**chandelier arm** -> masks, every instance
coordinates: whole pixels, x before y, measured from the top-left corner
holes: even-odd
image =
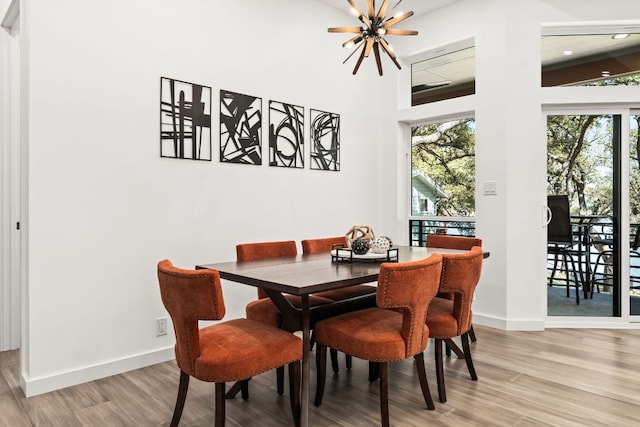
[[[379,75],[382,76],[383,74],[382,66],[381,61],[379,49],[379,43],[375,42],[373,46],[374,55],[375,57]]]
[[[369,57],[371,50],[375,40],[374,39],[373,37],[370,37],[366,39],[366,42],[364,54],[365,57]]]
[[[384,0],[376,16],[376,18],[377,20],[382,19],[384,18],[388,4],[389,0]]]
[[[360,19],[369,29],[373,26],[371,22],[360,9],[355,3],[353,0],[348,0],[348,1],[354,10],[359,14],[358,19]]]
[[[359,34],[362,32],[362,28],[359,26],[355,26],[351,27],[334,27],[328,28],[328,32],[335,33],[350,33]]]
[[[395,9],[402,1],[403,0],[399,0],[389,11],[389,13],[392,13]]]
[[[380,38],[379,43],[380,41],[380,44],[389,56],[399,70],[401,67],[397,60],[394,52],[383,38]]]
[[[345,48],[350,47],[350,46],[359,44],[362,40],[362,36],[363,35],[359,34],[355,36],[342,44],[342,47]]]
[[[357,52],[359,47],[363,44],[364,40],[362,40],[358,42],[354,48],[354,49],[347,57],[343,62],[343,64],[345,63]]]
[[[366,45],[362,47],[361,54],[355,66],[352,74],[355,75],[357,72],[363,60],[365,55],[364,54]]]
[[[383,24],[384,29],[388,29],[392,26],[412,16],[413,15],[413,11],[409,11],[402,14],[387,21]]]
[[[402,36],[413,35],[418,35],[418,31],[413,30],[397,29],[396,29],[391,28],[386,30],[386,35]]]
[[[374,17],[375,15],[375,9],[373,0],[367,0],[367,13],[369,17]]]

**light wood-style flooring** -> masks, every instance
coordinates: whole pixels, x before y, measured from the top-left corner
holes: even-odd
[[[445,362],[448,403],[438,403],[433,360],[432,347],[427,349],[427,371],[436,410],[431,412],[425,409],[412,359],[390,365],[390,422],[395,426],[521,426],[640,426],[640,330],[549,329],[544,332],[508,332],[475,325],[478,343],[471,344],[479,381],[469,379],[464,361],[453,357]],[[19,387],[18,351],[0,353],[0,426],[16,427],[25,426],[167,426],[170,420],[177,390],[178,370],[172,361],[26,399]],[[310,407],[310,421],[313,426],[379,426],[378,383],[367,382],[367,363],[354,359],[354,369],[346,371],[342,354],[340,374],[328,378],[322,407]],[[250,383],[250,400],[244,401],[239,397],[227,401],[227,426],[292,426],[287,393],[279,397],[275,391],[275,371],[255,378]],[[192,380],[180,426],[213,426],[213,385]],[[312,368],[312,399],[315,391],[315,369]]]

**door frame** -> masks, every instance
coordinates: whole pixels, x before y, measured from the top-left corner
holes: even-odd
[[[0,293],[2,301],[0,305],[0,351],[18,349],[21,344],[22,291],[23,267],[22,263],[23,237],[19,229],[22,202],[21,185],[23,179],[22,170],[21,113],[21,65],[20,10],[19,1],[13,0],[9,6],[1,22],[0,39],[2,60],[0,64],[0,92],[2,96],[0,107],[0,120],[2,124],[2,131],[0,135],[0,162],[2,166],[0,177],[0,185],[2,197],[2,210],[0,214],[0,236],[2,240],[0,263],[2,273],[0,277]]]
[[[557,324],[562,323],[575,323],[586,319],[603,323],[634,322],[640,322],[640,316],[630,316],[630,299],[623,297],[629,295],[629,281],[621,279],[629,276],[630,270],[629,266],[630,234],[629,218],[630,214],[629,191],[630,182],[629,177],[629,162],[623,159],[629,159],[629,139],[630,133],[629,118],[636,105],[631,104],[627,105],[605,106],[596,103],[573,106],[545,106],[542,111],[546,151],[546,131],[548,116],[559,115],[608,115],[621,117],[619,141],[621,146],[614,150],[614,157],[612,161],[615,170],[618,163],[618,172],[614,171],[613,192],[618,196],[617,205],[614,198],[614,215],[617,214],[619,225],[618,229],[620,250],[619,265],[620,289],[617,302],[620,310],[620,316],[597,317],[575,316],[547,316],[547,323]],[[545,285],[544,289],[545,295],[547,291]],[[614,307],[617,301],[613,301]]]

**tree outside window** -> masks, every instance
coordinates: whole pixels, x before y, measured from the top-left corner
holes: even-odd
[[[412,215],[417,216],[422,215],[452,217],[469,217],[475,215],[475,121],[472,117],[458,120],[412,127]]]

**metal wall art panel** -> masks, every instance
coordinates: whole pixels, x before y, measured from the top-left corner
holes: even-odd
[[[310,111],[310,168],[315,170],[340,171],[340,115],[333,113],[312,109]]]
[[[213,90],[209,87],[164,77],[161,77],[160,128],[160,156],[172,158],[211,161],[212,157],[211,136],[211,112],[212,104],[211,95]]]
[[[262,99],[225,90],[220,90],[220,161],[224,162],[257,165],[262,165],[262,140],[261,136],[262,124]]]
[[[304,168],[304,109],[303,107],[276,101],[269,101],[269,165],[278,167],[299,168]]]

